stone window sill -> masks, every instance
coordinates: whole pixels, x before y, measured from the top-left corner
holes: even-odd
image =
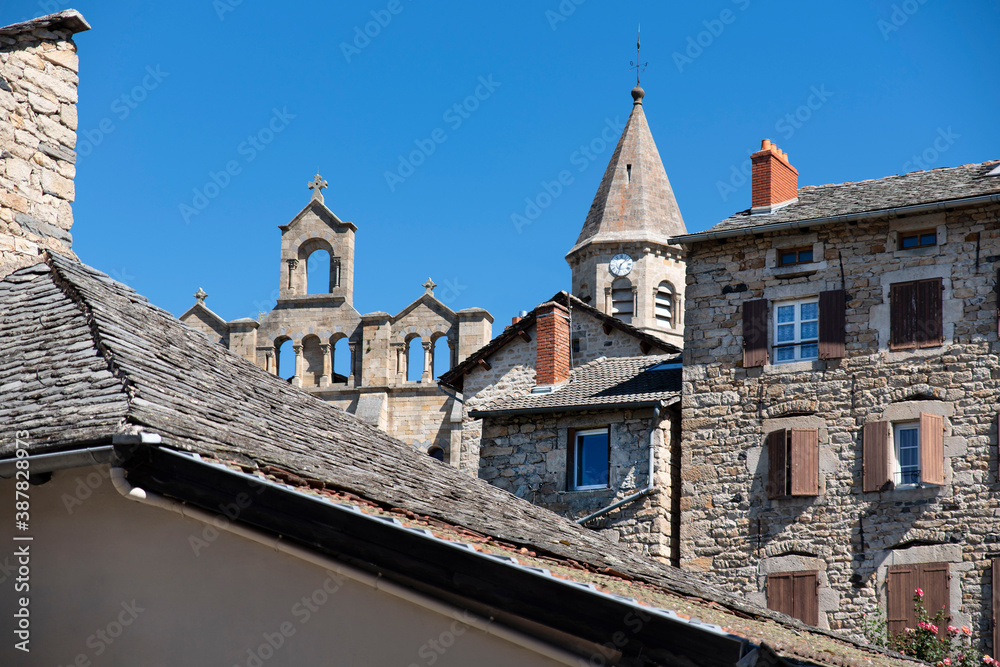
[[[808,360],[804,361],[777,364],[771,363],[764,367],[763,375],[777,375],[787,373],[798,373],[812,371],[821,371],[826,369],[826,363],[822,360]]]

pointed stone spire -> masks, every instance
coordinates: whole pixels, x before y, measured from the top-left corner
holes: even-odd
[[[631,92],[633,99],[633,109],[604,175],[577,241],[570,254],[581,248],[584,244],[596,242],[649,241],[667,244],[668,237],[686,233],[686,228],[661,159],[648,125],[643,109],[644,90],[638,84]]]

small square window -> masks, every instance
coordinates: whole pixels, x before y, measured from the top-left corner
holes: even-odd
[[[918,232],[906,233],[900,233],[899,238],[899,247],[902,249],[907,249],[933,246],[937,244],[936,235],[936,230],[923,230]]]
[[[800,248],[782,248],[777,250],[778,266],[783,266],[807,263],[813,262],[813,248],[811,246]]]
[[[777,303],[774,308],[774,363],[785,363],[818,358],[819,307],[817,298],[809,300]]]
[[[580,490],[607,488],[609,484],[609,430],[605,428],[580,431],[576,431],[573,437],[572,450],[572,471],[571,490]]]

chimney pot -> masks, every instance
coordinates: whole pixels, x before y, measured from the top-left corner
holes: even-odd
[[[761,145],[761,150],[751,156],[752,162],[752,204],[751,213],[770,213],[777,205],[797,199],[797,170],[789,163],[787,154],[768,139],[763,139]]]
[[[566,307],[554,302],[549,302],[536,307],[536,385],[544,386],[560,384],[569,378],[569,358],[570,340],[569,313]]]

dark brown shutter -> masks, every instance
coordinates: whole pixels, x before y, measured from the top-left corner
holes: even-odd
[[[797,496],[814,496],[819,494],[819,446],[817,429],[791,429],[789,453],[790,465],[790,495]]]
[[[917,337],[915,342],[917,347],[932,347],[941,345],[943,341],[942,296],[943,287],[942,280],[938,279],[919,281],[916,286],[916,327]]]
[[[807,624],[814,626],[818,625],[818,572],[798,572],[792,574],[792,593],[793,611],[792,615]]]
[[[933,618],[939,610],[943,609],[947,616],[950,612],[949,563],[926,563],[919,566],[919,586],[924,590],[924,607],[927,611],[928,617]],[[939,636],[944,638],[947,624],[941,624],[939,628]]]
[[[844,290],[832,290],[819,293],[819,359],[843,358],[845,354],[846,295]]]
[[[759,367],[766,365],[768,360],[767,339],[767,301],[762,299],[743,302],[743,339],[744,355],[743,364],[744,368]]]
[[[891,285],[890,292],[890,349],[904,349],[914,346],[916,334],[916,283],[899,283]]]
[[[781,429],[768,434],[766,442],[767,443],[768,467],[767,494],[768,498],[779,498],[787,495],[787,430]]]
[[[773,573],[768,575],[766,595],[768,609],[789,615],[792,615],[793,609],[793,585],[791,573],[785,573],[779,574]]]
[[[919,429],[920,447],[920,467],[921,481],[926,483],[940,485],[944,484],[943,459],[943,417],[936,415],[921,413]]]
[[[887,616],[889,635],[896,635],[902,633],[907,626],[915,630],[917,621],[914,608],[913,598],[915,589],[919,586],[917,565],[892,565],[889,569],[887,581]]]
[[[566,491],[574,490],[576,486],[576,479],[575,477],[576,467],[575,429],[573,428],[568,428],[566,441],[567,445],[566,460]]]
[[[880,491],[890,480],[888,462],[889,422],[874,422],[863,425],[863,492]]]
[[[993,652],[997,653],[997,647],[1000,647],[1000,623],[997,622],[1000,620],[1000,558],[994,558],[992,561],[992,614],[991,623],[993,643]]]

